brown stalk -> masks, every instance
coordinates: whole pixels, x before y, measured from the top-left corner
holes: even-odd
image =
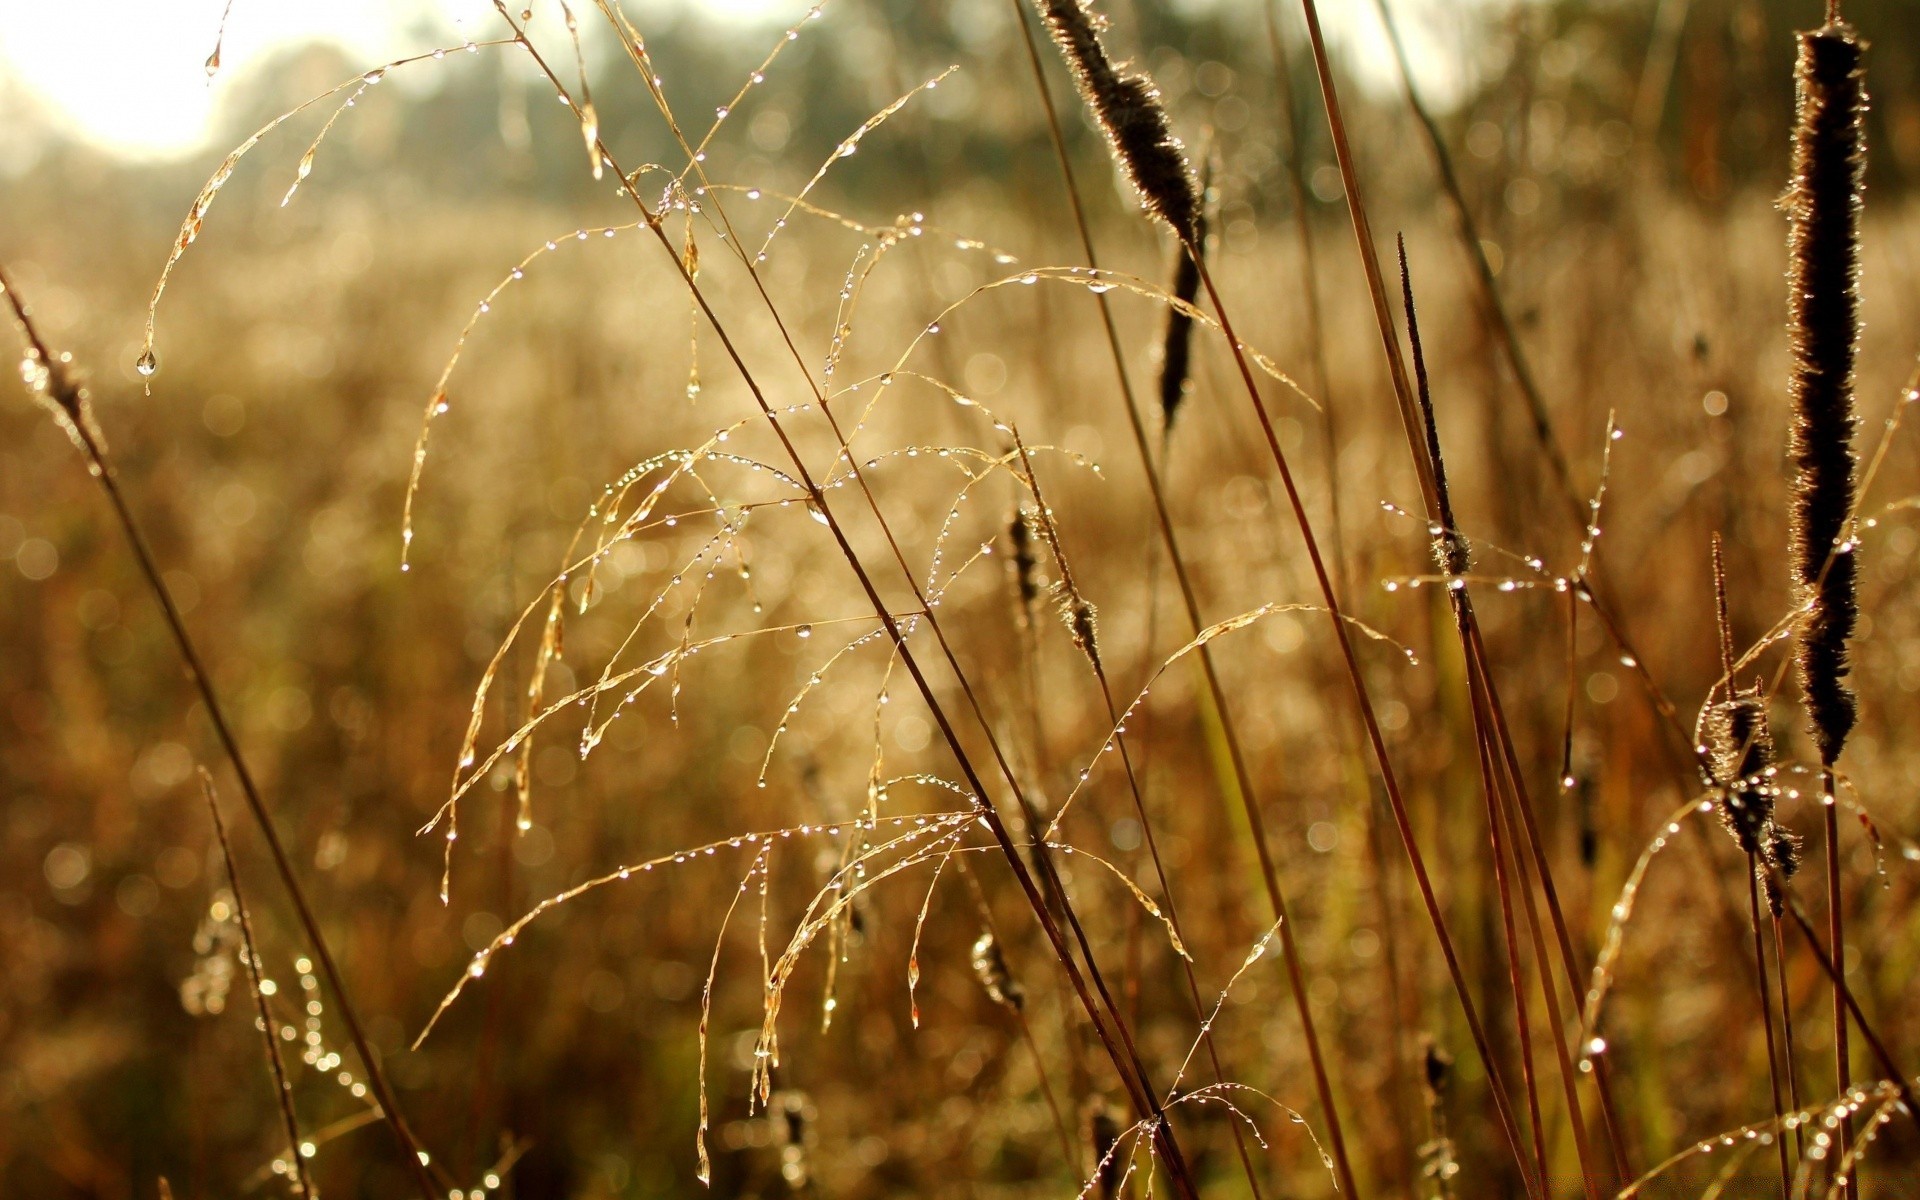
[[[1305,978],[1286,897],[1280,883],[1241,742],[1208,644],[1199,648],[1199,659],[1214,708],[1218,712],[1243,812],[1247,820],[1271,911],[1279,924],[1281,947],[1314,1078],[1317,1097],[1327,1121],[1328,1139],[1340,1188],[1348,1195],[1358,1195],[1332,1085],[1306,993]],[[1177,538],[1163,488],[1127,370],[1111,308],[1105,294],[1095,294],[1120,388],[1120,395],[1154,509],[1157,528],[1178,585],[1188,621],[1196,635],[1205,629],[1195,588]],[[1088,268],[1098,269],[1098,259],[1057,111],[1050,93],[1030,26],[1021,12],[1020,19],[1028,57]],[[1183,244],[1182,248],[1199,276],[1203,272],[1204,249]]]
[[[925,619],[955,677],[1020,810],[1037,827],[1036,810],[1024,792],[969,679],[960,664],[863,475],[850,472],[919,606],[916,619]],[[1040,875],[1058,912],[1064,916],[1087,963],[1087,974],[1100,996],[1121,1043],[1144,1079],[1145,1072],[1126,1021],[1113,1001],[1075,910],[1067,903],[1044,844],[1037,843],[1033,848]],[[814,380],[752,259],[747,256],[717,193],[709,193],[708,203],[725,226],[729,245],[744,266],[796,366],[800,368],[847,461],[852,461],[848,440],[818,383]],[[704,184],[706,178],[700,156],[687,143],[656,85],[642,50],[630,34],[622,38],[626,49],[640,66],[664,118]],[[564,86],[513,22],[505,6],[496,0],[496,8],[516,32],[517,37],[559,92],[565,94]],[[702,312],[714,319],[683,258],[676,256],[676,264]],[[636,195],[631,196],[658,238],[665,242],[665,231]],[[601,0],[602,11],[624,32],[630,27]],[[817,505],[832,527],[836,523],[821,499]],[[1177,1170],[1183,1170],[1176,1148],[1170,1155],[1170,1163]],[[600,154],[612,160],[603,142],[595,141]]]
[[[1263,7],[1269,52],[1274,61],[1276,92],[1285,137],[1282,157],[1293,210],[1293,229],[1303,265],[1305,336],[1309,352],[1310,384],[1322,407],[1320,427],[1328,503],[1327,540],[1341,594],[1353,597],[1352,565],[1346,552],[1339,469],[1340,447],[1338,408],[1333,396],[1320,291],[1320,274],[1303,165],[1305,138],[1303,116],[1293,94],[1293,73],[1280,26],[1280,0],[1269,0]],[[1412,1161],[1410,1100],[1414,1087],[1407,1068],[1411,1060],[1401,983],[1399,913],[1381,817],[1383,808],[1363,779],[1359,798],[1366,808],[1370,865],[1377,904],[1382,915],[1382,967],[1392,1020],[1392,1089],[1389,1107],[1402,1161]],[[1355,761],[1363,757],[1358,745],[1363,740],[1352,713],[1348,711],[1343,752]]]
[[[1792,919],[1816,961],[1836,989],[1846,1011],[1858,1026],[1864,1039],[1902,1101],[1902,1109],[1920,1131],[1920,1096],[1916,1096],[1908,1079],[1891,1055],[1884,1042],[1869,1023],[1843,976],[1792,891],[1790,883],[1776,865],[1761,860],[1769,880],[1783,899],[1783,912]]]
[[[1566,457],[1554,434],[1542,394],[1514,330],[1443,136],[1415,87],[1406,51],[1387,0],[1374,0],[1393,49],[1405,96],[1420,126],[1456,221],[1456,231],[1472,267],[1484,318],[1527,403],[1533,434],[1547,460],[1577,528],[1584,528],[1588,521],[1587,510],[1574,487]],[[1615,642],[1635,664],[1636,677],[1672,729],[1679,730],[1678,717],[1643,664],[1645,659],[1636,651],[1594,590],[1598,581],[1581,580],[1580,595],[1601,614]],[[1525,823],[1530,846],[1549,896],[1549,912],[1557,928],[1570,985],[1580,976],[1541,847],[1530,809]],[[1631,1178],[1618,1127],[1608,1068],[1596,1062],[1595,1077],[1616,1169],[1621,1179]]]
[[[1757,988],[1765,1034],[1772,1108],[1776,1119],[1783,1116],[1780,1062],[1773,1023],[1771,993],[1762,929],[1759,890],[1761,848],[1756,840],[1747,851],[1748,894]],[[1740,702],[1734,681],[1735,662],[1721,537],[1716,532],[1712,538],[1712,562],[1721,660],[1730,706]],[[1785,1136],[1775,1136],[1782,1200],[1788,1200],[1791,1187],[1791,1169]],[[1743,776],[1752,776],[1744,760],[1752,751],[1743,745],[1730,755]],[[1757,745],[1766,719],[1762,708],[1756,727],[1744,740]],[[1765,735],[1766,758],[1771,759],[1771,736]],[[1735,725],[1728,723],[1727,731],[1731,736]],[[1786,1005],[1786,996],[1783,988],[1781,1004]],[[1771,811],[1764,818],[1770,824]],[[1784,1014],[1790,1024],[1791,1013]]]
[[[1587,511],[1573,483],[1567,458],[1557,439],[1541,391],[1519,346],[1517,336],[1500,295],[1475,222],[1439,127],[1416,91],[1402,39],[1387,0],[1374,0],[1393,49],[1406,100],[1420,126],[1456,222],[1460,241],[1470,263],[1483,318],[1511,369],[1528,408],[1533,433],[1548,462],[1557,486],[1568,504],[1577,527],[1585,525]]]
[[[903,662],[981,806],[981,816],[1019,883],[1125,1086],[1141,1120],[1148,1121],[1178,1195],[1198,1200],[1192,1177],[1126,1025],[1105,984],[1072,907],[1065,910],[1088,966],[1084,974],[946,713],[938,701],[899,624],[881,596],[787,432],[658,217],[631,187],[624,189],[663,248],[780,442],[816,510],[820,513]],[[969,682],[961,670],[862,475],[854,476],[920,606],[920,614],[933,630],[1009,786],[1025,809],[1024,795]],[[564,95],[565,86],[502,2],[496,0],[496,9],[547,80]],[[808,372],[807,378],[845,453],[848,441]],[[760,277],[749,265],[749,274],[770,312],[779,317]],[[778,324],[795,363],[806,368],[783,322]],[[618,165],[603,140],[596,139],[594,148],[618,170]]]
[[[1586,1192],[1591,1200],[1600,1196],[1573,1070],[1558,1015],[1558,1000],[1525,865],[1512,836],[1500,766],[1496,765],[1495,742],[1502,734],[1490,717],[1492,682],[1474,655],[1476,620],[1464,575],[1470,564],[1469,544],[1458,529],[1451,501],[1404,242],[1397,240],[1401,282],[1420,413],[1435,492],[1438,519],[1433,526],[1432,553],[1441,571],[1448,577],[1448,597],[1468,671],[1473,720],[1494,857],[1495,878],[1507,937],[1510,980],[1516,1005],[1516,1020],[1541,1180],[1545,1187],[1549,1172],[1532,1055],[1529,1012],[1514,925],[1507,862],[1509,852],[1518,871],[1541,984],[1552,1020],[1551,1033]]]
[[[239,780],[248,809],[267,844],[277,872],[293,904],[301,927],[333,992],[384,1117],[414,1175],[424,1200],[437,1200],[439,1190],[428,1171],[429,1158],[405,1123],[380,1063],[364,1033],[337,968],[194,643],[169,592],[149,546],[121,490],[104,443],[94,423],[85,391],[72,376],[67,356],[55,356],[43,340],[14,284],[0,267],[0,292],[5,292],[38,374],[40,392],[58,413],[71,438],[86,457],[89,472],[100,482],[142,577],[161,610],[172,639],[224,753]]]
[[[1026,482],[1034,497],[1036,520],[1058,569],[1065,600],[1074,613],[1091,610],[1075,582],[1058,530],[1042,493],[1028,450],[1016,429],[1014,437]],[[1124,733],[1114,734],[1133,804],[1166,906],[1169,924],[1184,946],[1186,939],[1173,892]],[[1195,1018],[1199,1022],[1216,1083],[1224,1084],[1227,1080],[1190,957],[1183,953],[1176,956],[1180,963]],[[1121,716],[1096,643],[1089,632],[1082,647],[1099,687],[1110,727],[1119,727]],[[1263,1195],[1239,1121],[1229,1123],[1248,1185],[1255,1200]],[[1075,641],[1082,641],[1084,636],[1076,631]]]
[[[1462,1010],[1491,1081],[1490,1093],[1511,1153],[1533,1187],[1520,1146],[1517,1125],[1500,1084],[1498,1067],[1469,989],[1414,832],[1408,808],[1395,771],[1329,575],[1302,498],[1269,416],[1260,401],[1257,384],[1210,273],[1202,265],[1202,280],[1232,350],[1241,378],[1274,460],[1329,616],[1367,736],[1425,907],[1439,941]]]
[[[203,766],[198,771],[201,789],[212,819],[233,895],[237,921],[240,928],[247,976],[278,1108],[288,1140],[289,1169],[294,1178],[298,1195],[310,1198],[316,1196],[302,1146],[291,1088],[273,1031],[273,1022],[261,985],[261,963],[225,825],[220,813],[214,781]]]

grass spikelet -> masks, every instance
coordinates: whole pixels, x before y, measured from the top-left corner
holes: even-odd
[[[1032,545],[1032,537],[1028,514],[1024,509],[1015,513],[1008,526],[1008,538],[1011,548],[1011,568],[1023,614],[1030,614],[1039,594],[1038,567]]]
[[[1113,64],[1101,39],[1107,21],[1092,11],[1089,0],[1043,0],[1040,11],[1050,34],[1066,59],[1084,99],[1089,105],[1147,212],[1168,223],[1185,244],[1198,245],[1201,204],[1199,190],[1152,80]]]
[[[1069,596],[1063,595],[1060,600],[1059,611],[1062,621],[1066,624],[1075,645],[1097,669],[1101,666],[1097,632],[1097,610],[1091,602],[1078,595]]]
[[[1417,397],[1425,436],[1426,450],[1433,474],[1439,518],[1437,526],[1431,529],[1435,561],[1442,572],[1455,577],[1465,574],[1470,566],[1470,548],[1454,517],[1439,438],[1423,344],[1421,340],[1404,238],[1400,237],[1397,242],[1402,290],[1415,375]]]
[[[1855,562],[1844,538],[1854,502],[1854,369],[1858,336],[1859,225],[1864,164],[1865,93],[1861,42],[1849,26],[1837,23],[1798,36],[1797,115],[1793,141],[1793,176],[1782,205],[1790,219],[1790,328],[1794,358],[1790,389],[1793,408],[1790,449],[1795,471],[1791,524],[1794,581],[1807,613],[1795,660],[1812,730],[1825,767],[1834,764],[1854,723],[1857,702],[1845,679],[1850,669],[1846,644],[1856,624]]]
[[[1024,1010],[1025,990],[1013,976],[998,942],[991,931],[983,931],[971,948],[971,963],[974,973],[991,1000],[1017,1013]]]
[[[1711,706],[1703,717],[1704,744],[1720,797],[1716,806],[1724,825],[1748,855],[1768,852],[1776,789],[1772,782],[1776,756],[1775,743],[1767,715],[1764,688],[1757,686]]]

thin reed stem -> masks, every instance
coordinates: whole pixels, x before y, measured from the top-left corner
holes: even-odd
[[[293,1103],[292,1089],[283,1064],[261,981],[261,961],[227,832],[219,810],[218,799],[211,775],[202,767],[197,770],[202,792],[210,813],[233,896],[236,919],[240,929],[247,977],[281,1121],[288,1140],[288,1164],[298,1195],[309,1198],[315,1195]]]
[[[1509,851],[1518,870],[1534,947],[1543,948],[1538,916],[1518,848],[1511,848],[1500,766],[1495,764],[1495,741],[1504,737],[1504,729],[1492,720],[1488,696],[1495,689],[1474,653],[1477,622],[1464,576],[1470,565],[1470,547],[1458,528],[1447,479],[1404,239],[1397,239],[1401,286],[1419,410],[1436,498],[1431,550],[1439,568],[1448,578],[1447,594],[1468,675],[1473,729],[1478,750],[1493,856],[1495,880],[1507,937],[1510,980],[1514,998],[1523,1069],[1543,1187],[1550,1177],[1532,1053],[1529,1010],[1514,922],[1507,861]],[[1588,1200],[1598,1200],[1599,1193],[1573,1071],[1557,1016],[1551,1030]],[[1558,1012],[1550,965],[1543,953],[1536,960],[1550,1012]]]
[[[1114,734],[1130,794],[1166,908],[1169,926],[1184,948],[1187,941],[1171,886],[1125,733]],[[1060,573],[1065,600],[1077,610],[1087,604],[1076,583],[1055,522],[1045,500],[1026,445],[1015,430],[1014,437],[1026,482],[1034,497],[1036,517]],[[1199,1025],[1217,1085],[1228,1081],[1200,992],[1192,959],[1183,951],[1178,958],[1196,1021]],[[1089,630],[1084,653],[1098,685],[1110,728],[1119,728],[1122,719],[1106,669]],[[1229,1121],[1238,1156],[1254,1200],[1260,1200],[1262,1193],[1240,1121]]]
[[[1506,1141],[1531,1195],[1538,1195],[1539,1184],[1528,1170],[1515,1119],[1506,1098],[1497,1063],[1462,968],[1411,824],[1411,816],[1346,626],[1346,622],[1291,468],[1260,398],[1252,371],[1209,271],[1202,265],[1202,284],[1212,302],[1280,477],[1328,613],[1374,758],[1431,924],[1434,928],[1458,998],[1490,1082],[1490,1092]]]
[[[1177,1193],[1188,1200],[1197,1200],[1197,1192],[1185,1160],[1120,1011],[1112,999],[1070,904],[1064,908],[1088,967],[1083,972],[954,728],[890,609],[886,605],[786,429],[778,419],[763,390],[664,228],[664,224],[631,187],[625,190],[694,299],[778,440],[815,508],[819,512],[893,644],[981,808],[981,816],[1010,867],[1117,1070],[1140,1119],[1148,1122]],[[1023,794],[967,679],[958,666],[863,477],[856,472],[855,477],[921,607],[921,616],[935,633],[1012,792]],[[548,81],[564,96],[565,86],[502,2],[496,0],[495,8]],[[822,397],[821,409],[832,424],[843,454],[849,453],[845,436]],[[781,333],[796,364],[805,372],[805,364],[782,321]],[[767,307],[779,318],[757,272],[748,271]],[[595,148],[619,172],[617,161],[603,141],[596,139]],[[807,372],[808,383],[819,397],[818,387]],[[724,213],[712,196],[714,211]]]
[[[1856,498],[1853,438],[1857,420],[1853,385],[1859,335],[1860,220],[1865,161],[1865,46],[1829,0],[1825,27],[1798,35],[1792,181],[1781,204],[1789,216],[1789,306],[1792,351],[1790,454],[1797,469],[1790,518],[1793,582],[1804,613],[1794,659],[1810,726],[1821,757],[1830,946],[1842,974],[1846,960],[1834,768],[1857,717],[1857,702],[1849,684],[1848,642],[1857,620],[1855,539],[1851,527]],[[1839,1091],[1848,1091],[1851,1073],[1846,1014],[1837,993],[1834,1004],[1835,1073]],[[1851,1120],[1843,1114],[1837,1138],[1843,1162],[1851,1148]],[[1849,1200],[1858,1196],[1857,1180],[1850,1178],[1845,1189]]]
[[[1305,976],[1287,903],[1273,858],[1242,746],[1209,645],[1201,645],[1198,655],[1210,698],[1219,717],[1243,813],[1247,819],[1269,905],[1279,925],[1281,947],[1314,1078],[1317,1097],[1327,1121],[1328,1141],[1338,1184],[1346,1195],[1359,1195],[1346,1144],[1346,1140],[1305,986]],[[1196,636],[1205,629],[1197,594],[1175,532],[1160,475],[1152,456],[1107,296],[1095,294],[1120,390],[1120,396],[1154,510],[1157,528],[1179,588],[1188,621]],[[1058,114],[1046,82],[1032,30],[1021,11],[1020,24],[1036,89],[1047,117],[1049,132],[1088,268],[1098,269],[1098,258]],[[1204,249],[1183,243],[1183,251],[1204,280]]]
[[[0,291],[6,294],[18,325],[45,375],[43,385],[49,397],[66,413],[69,432],[85,456],[90,473],[100,482],[146,587],[157,602],[189,680],[201,702],[223,752],[238,778],[247,807],[260,831],[307,940],[331,988],[387,1125],[397,1140],[424,1200],[438,1200],[440,1190],[428,1170],[430,1159],[404,1121],[379,1059],[367,1039],[341,976],[284,847],[198,651],[119,484],[104,445],[95,428],[82,391],[68,376],[64,358],[56,358],[42,339],[12,281],[0,267]]]
[[[1767,1051],[1771,1103],[1774,1117],[1781,1117],[1784,1113],[1780,1065],[1772,1016],[1773,1005],[1761,924],[1761,909],[1758,878],[1759,866],[1757,852],[1747,855],[1747,874],[1749,906],[1752,924],[1755,976]],[[1791,1170],[1786,1137],[1782,1134],[1774,1138],[1778,1161],[1781,1200],[1789,1200],[1791,1185]]]
[[[1485,323],[1509,365],[1526,404],[1534,438],[1546,458],[1559,492],[1569,507],[1577,528],[1586,523],[1586,506],[1575,488],[1566,455],[1558,440],[1542,394],[1523,352],[1500,293],[1475,221],[1442,134],[1414,84],[1406,50],[1388,0],[1375,0],[1375,5],[1390,41],[1406,101],[1421,129],[1455,220],[1458,237],[1473,269],[1472,274]]]

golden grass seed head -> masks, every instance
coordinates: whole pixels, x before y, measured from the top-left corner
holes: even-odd
[[[1198,186],[1155,86],[1149,78],[1112,63],[1101,37],[1107,22],[1090,8],[1090,0],[1036,0],[1051,36],[1066,59],[1083,96],[1108,139],[1111,148],[1135,188],[1144,209],[1168,223],[1184,243],[1197,244],[1201,201]]]

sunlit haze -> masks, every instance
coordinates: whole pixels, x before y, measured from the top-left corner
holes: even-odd
[[[332,43],[369,66],[441,43],[496,35],[499,22],[488,0],[328,0],[324,3],[246,0],[229,0],[0,0],[0,108],[16,108],[25,98],[51,116],[61,130],[109,151],[133,158],[169,158],[202,149],[220,96],[251,60],[300,41]],[[1377,25],[1361,5],[1328,6],[1330,37],[1352,45],[1362,79],[1390,81],[1386,50]],[[1457,73],[1438,64],[1455,62],[1457,57],[1423,35],[1426,23],[1415,19],[1410,30],[1425,85],[1445,91],[1457,83]],[[697,0],[708,14],[775,21],[804,14],[804,4],[775,0]],[[218,44],[220,69],[209,77],[207,61]],[[538,4],[535,17],[545,16],[552,4]]]

